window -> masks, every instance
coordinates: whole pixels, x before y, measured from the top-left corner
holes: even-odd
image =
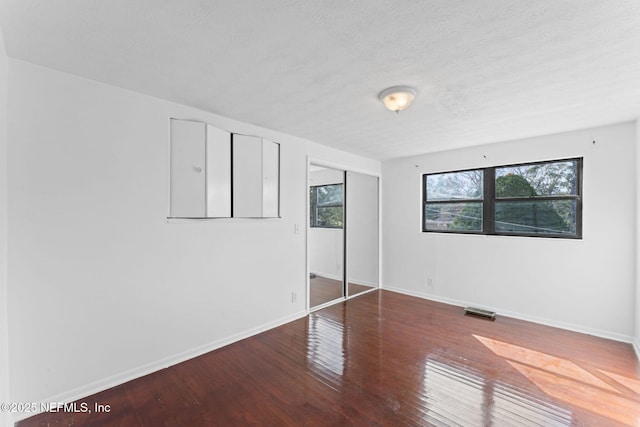
[[[336,228],[343,228],[343,183],[338,184],[334,184],[315,186],[310,187],[310,221],[311,227]]]
[[[436,231],[470,231],[481,232],[484,206],[483,185],[484,178],[482,169],[465,171],[425,175],[425,196],[424,223],[425,230]]]
[[[430,174],[423,175],[423,232],[442,232],[549,237],[582,238],[582,205],[581,194],[582,158],[570,159]]]

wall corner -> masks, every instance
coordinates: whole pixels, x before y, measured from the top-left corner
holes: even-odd
[[[8,63],[2,31],[0,27],[0,402],[9,402],[9,365],[8,334],[8,294],[7,271],[7,200],[7,114],[8,76]],[[12,422],[11,414],[7,412],[0,412],[0,426],[10,426]]]
[[[640,117],[636,120],[635,133],[636,138],[635,151],[635,174],[636,196],[636,210],[635,215],[636,219],[635,260],[635,295],[634,306],[635,310],[634,337],[633,345],[638,359],[640,362],[640,173],[639,169],[640,163]]]

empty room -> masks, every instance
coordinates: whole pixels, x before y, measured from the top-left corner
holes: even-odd
[[[328,1],[0,0],[0,426],[640,426],[640,150],[640,4],[635,0]]]

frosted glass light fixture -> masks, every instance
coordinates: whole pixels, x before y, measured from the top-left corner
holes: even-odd
[[[407,108],[411,103],[415,97],[417,92],[414,88],[407,86],[394,86],[381,91],[378,97],[388,109],[397,113]]]

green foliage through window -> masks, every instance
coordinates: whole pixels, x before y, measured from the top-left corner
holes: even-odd
[[[581,238],[581,186],[582,158],[553,161],[423,175],[424,192],[423,231],[433,231],[467,233]]]
[[[343,228],[344,217],[343,206],[344,192],[342,183],[338,184],[334,184],[315,186],[310,187],[310,221],[311,227],[336,228]]]

